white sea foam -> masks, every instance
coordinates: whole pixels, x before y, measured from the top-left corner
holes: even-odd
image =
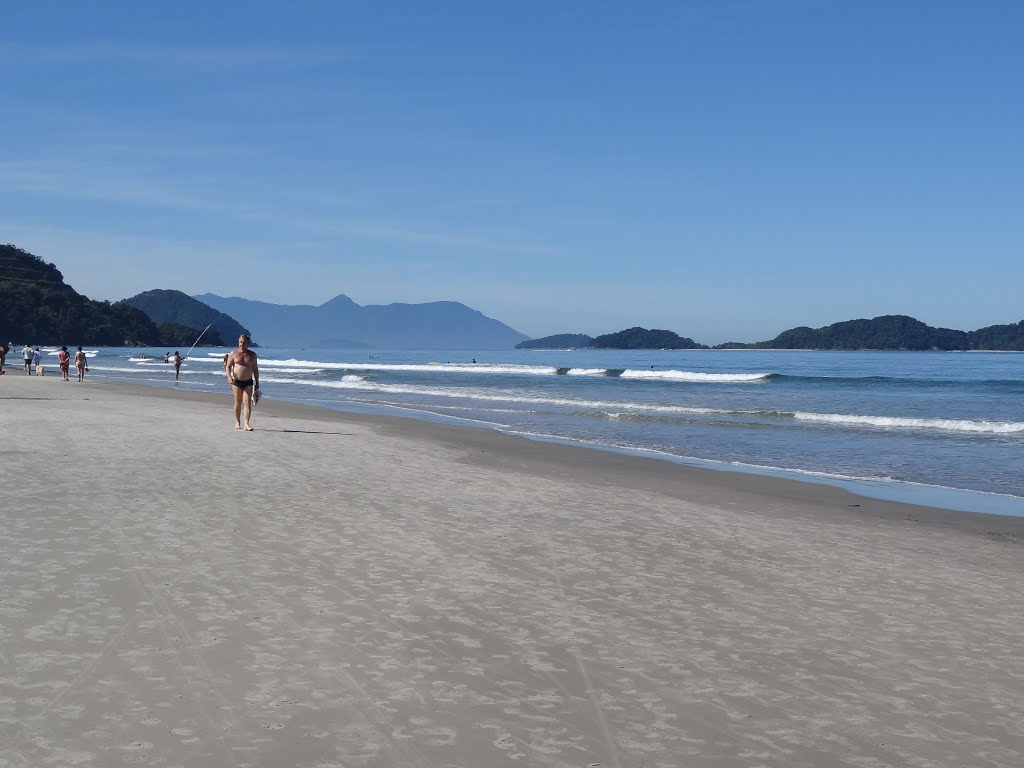
[[[113,372],[124,373],[134,373],[138,374],[140,372],[140,368],[136,367],[119,367],[107,365],[101,365],[93,364],[90,368],[91,371]]]
[[[793,414],[796,420],[824,423],[862,425],[884,428],[937,430],[972,433],[1007,434],[1024,432],[1024,422],[981,421],[956,419],[919,418],[822,413],[797,412]]]
[[[296,368],[265,366],[261,365],[260,370],[264,372],[272,372],[276,374],[307,374],[317,372],[317,369]],[[217,375],[221,374],[221,371],[216,371]]]
[[[763,380],[769,377],[771,373],[712,373],[675,370],[637,370],[627,369],[621,374],[621,378],[634,379],[653,379],[705,383],[744,382]]]
[[[454,363],[398,364],[367,363],[358,361],[330,362],[289,358],[285,360],[269,359],[260,361],[262,367],[285,366],[291,368],[334,370],[356,370],[390,372],[414,372],[530,375],[541,376],[558,375],[560,371],[572,376],[604,376],[614,369],[602,368],[572,368],[510,364],[470,364]],[[748,373],[711,373],[674,370],[639,370],[627,369],[621,373],[621,378],[645,379],[699,383],[742,382],[763,380],[772,374],[766,372]]]
[[[596,409],[620,409],[669,413],[712,414],[726,414],[734,411],[709,408],[659,405],[651,404],[534,396],[512,394],[507,391],[463,388],[422,387],[388,384],[365,380],[357,376],[346,376],[342,381],[337,381],[272,378],[264,376],[263,381],[284,384],[294,384],[335,389],[352,389],[397,394],[421,395],[454,399],[478,400],[494,402],[521,403]]]
[[[386,364],[355,362],[331,362],[302,360],[292,358],[284,360],[269,359],[260,361],[263,367],[279,365],[297,368],[335,370],[396,371],[442,373],[494,373],[540,375],[556,374],[557,368],[545,366],[470,364],[433,363],[427,364]]]

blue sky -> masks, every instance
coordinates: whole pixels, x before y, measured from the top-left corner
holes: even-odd
[[[666,328],[707,343],[769,339],[785,328],[896,313],[963,330],[1024,319],[1021,292],[1024,183],[1024,3],[927,0],[679,0],[675,2],[273,2],[4,3],[0,42],[0,237],[57,264],[73,287],[93,298],[119,299],[154,287],[234,295],[274,302],[318,304],[342,292],[361,304],[459,300],[532,336],[563,332],[604,333],[635,325]]]

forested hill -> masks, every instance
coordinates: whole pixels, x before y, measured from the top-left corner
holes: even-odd
[[[114,305],[109,302],[89,300],[64,283],[63,275],[56,266],[11,244],[0,245],[0,339],[22,343],[57,345],[120,345],[128,343],[157,344],[161,339],[160,330],[143,312],[129,305]]]
[[[634,327],[615,333],[602,335],[594,338],[589,345],[590,348],[603,349],[707,349],[707,346],[697,343],[692,339],[680,336],[673,332],[659,329],[647,329],[640,327]]]
[[[731,342],[718,345],[714,349],[798,349],[844,351],[863,350],[898,351],[1024,351],[1024,320],[1015,324],[995,325],[972,331],[965,331],[932,327],[910,316],[888,315],[873,318],[844,321],[819,328],[799,327],[784,331],[772,340],[752,343]],[[669,331],[637,327],[599,336],[586,343],[582,335],[561,334],[521,343],[516,348],[525,349],[564,348],[571,346],[606,349],[705,349],[709,347]]]
[[[515,349],[564,349],[580,347],[585,347],[590,344],[593,340],[590,336],[585,334],[563,333],[536,339],[526,340],[515,345]]]
[[[974,331],[965,331],[932,327],[910,316],[888,315],[869,319],[858,319],[836,323],[820,328],[799,327],[787,330],[771,340],[749,344],[732,343],[719,346],[726,348],[781,349],[848,350],[967,351],[971,350],[1024,351],[1024,321],[1016,324],[990,326]]]
[[[180,291],[156,289],[144,292],[122,301],[144,311],[155,323],[175,323],[202,331],[212,323],[212,327],[204,334],[202,341],[207,344],[220,345],[225,341],[232,343],[242,334],[249,335],[249,330],[245,328],[233,318]]]

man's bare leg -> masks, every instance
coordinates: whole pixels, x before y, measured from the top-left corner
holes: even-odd
[[[232,385],[234,397],[234,409],[235,429],[241,429],[241,410],[242,406],[243,390]]]
[[[243,391],[244,399],[245,431],[254,431],[250,424],[252,401],[251,388],[248,388]]]

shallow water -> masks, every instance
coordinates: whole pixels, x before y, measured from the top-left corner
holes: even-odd
[[[670,351],[563,350],[555,351],[427,351],[260,348],[261,389],[267,397],[343,409],[400,410],[399,414],[451,419],[544,438],[566,440],[719,467],[851,484],[864,493],[954,508],[1024,515],[1024,355],[1011,353],[909,353],[722,350]],[[173,383],[173,367],[162,362],[163,350],[102,349],[90,359],[90,377],[209,391],[226,388],[220,362],[226,350],[196,349],[182,368],[180,383]]]

